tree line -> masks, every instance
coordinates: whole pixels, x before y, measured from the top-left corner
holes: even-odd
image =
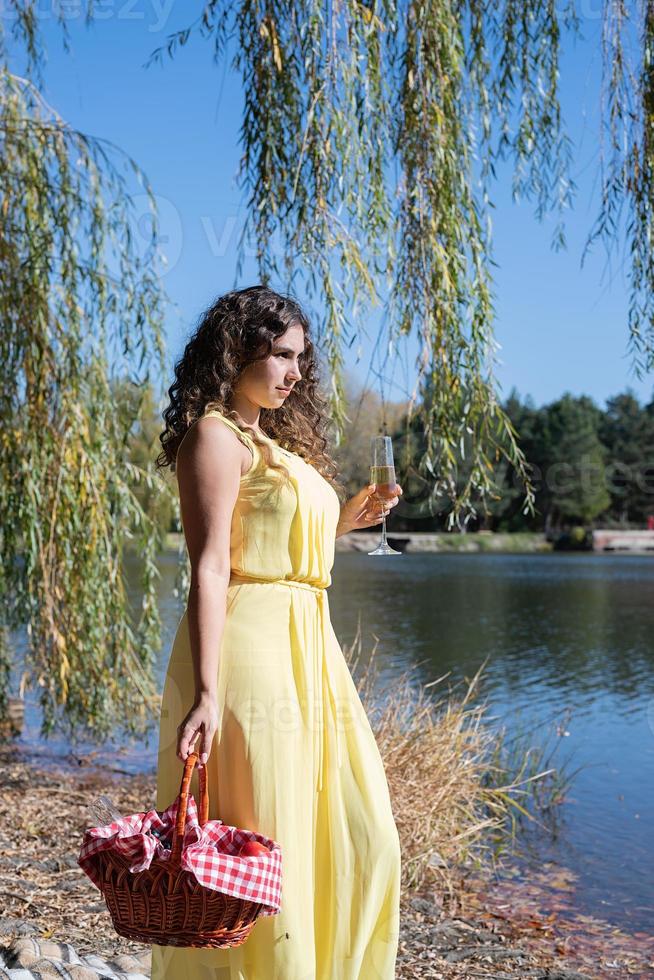
[[[506,459],[498,460],[493,474],[498,491],[487,499],[473,498],[475,512],[462,530],[539,531],[552,535],[578,525],[635,528],[647,527],[648,517],[654,517],[654,399],[642,406],[631,389],[608,398],[603,409],[590,397],[567,394],[538,408],[531,397],[521,398],[514,388],[502,406],[516,430],[528,464],[535,495],[535,513],[523,507],[522,484]],[[398,476],[408,497],[404,515],[398,506],[392,525],[398,529],[444,530],[452,504],[447,495],[434,492],[438,476],[422,472],[419,463],[421,438],[418,427],[398,425],[394,433],[394,444],[399,448]],[[470,470],[463,441],[457,460],[459,484],[469,479]]]

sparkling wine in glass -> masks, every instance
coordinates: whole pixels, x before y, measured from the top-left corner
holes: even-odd
[[[396,481],[392,442],[390,436],[377,436],[372,439],[372,451],[371,476],[370,482],[376,484],[375,496],[383,505],[385,500],[393,497]],[[384,515],[382,525],[382,535],[380,545],[374,550],[367,554],[371,555],[397,555],[402,554],[388,545],[386,535],[386,519]]]

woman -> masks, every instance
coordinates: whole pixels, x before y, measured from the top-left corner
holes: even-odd
[[[153,946],[151,980],[392,980],[399,933],[400,849],[382,759],[330,620],[326,588],[331,584],[335,537],[351,529],[374,526],[399,501],[400,487],[382,505],[370,484],[346,502],[334,477],[335,465],[326,452],[324,401],[317,388],[316,360],[306,315],[296,302],[261,285],[225,294],[205,314],[176,367],[158,465],[175,467],[179,486],[182,519],[191,565],[189,600],[175,637],[163,692],[158,755],[157,809],[165,809],[178,794],[183,762],[193,746],[207,770],[211,818],[254,830],[278,841],[282,849],[282,912],[259,918],[242,946],[219,950]],[[199,799],[196,772],[190,790]]]

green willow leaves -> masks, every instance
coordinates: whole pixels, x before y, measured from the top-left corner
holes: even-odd
[[[631,264],[626,270],[630,288],[629,317],[629,348],[636,375],[640,379],[654,367],[654,5],[650,2],[629,3],[613,0],[605,5],[602,37],[603,57],[601,156],[600,178],[601,207],[586,244],[584,256],[596,241],[603,242],[609,256],[620,248],[625,237]]]
[[[156,599],[157,563],[163,531],[145,512],[134,489],[140,482],[153,480],[153,468],[140,468],[129,461],[129,438],[139,411],[139,392],[152,371],[163,368],[162,299],[152,260],[157,226],[144,256],[133,237],[134,203],[128,191],[135,183],[154,209],[153,195],[136,164],[109,144],[74,131],[46,104],[33,81],[11,73],[6,63],[0,69],[0,323],[0,393],[2,412],[0,467],[0,573],[3,602],[0,629],[0,717],[5,713],[15,641],[9,632],[28,626],[20,693],[35,687],[42,710],[42,735],[57,730],[104,739],[118,727],[133,734],[146,731],[159,702],[152,669],[160,646],[160,618]],[[131,609],[125,560],[129,549],[140,557],[143,600],[139,609]],[[18,4],[17,34],[22,29],[31,58],[39,57],[37,41],[29,42],[34,19],[21,19]],[[116,399],[116,378],[130,380],[134,393],[131,412],[127,398]]]
[[[342,385],[342,346],[355,340],[361,306],[386,305],[385,344],[393,351],[404,334],[421,340],[411,407],[427,435],[420,467],[432,477],[434,497],[452,497],[451,527],[470,517],[496,490],[492,469],[501,456],[511,463],[523,481],[525,509],[534,507],[529,470],[516,433],[498,400],[494,368],[490,183],[498,160],[512,160],[514,197],[532,199],[539,220],[554,211],[553,248],[565,246],[563,215],[574,198],[570,140],[564,132],[558,96],[560,46],[563,33],[576,34],[581,22],[573,4],[542,0],[443,0],[439,3],[344,0],[242,0],[236,5],[210,0],[196,20],[154,51],[150,62],[172,54],[196,33],[213,41],[216,62],[226,57],[231,43],[244,91],[240,180],[247,193],[248,215],[240,245],[254,240],[261,279],[305,277],[325,312],[322,334],[330,375],[333,416],[340,436],[346,419]],[[612,157],[604,173],[601,215],[587,245],[600,235],[611,247],[620,198],[626,198],[633,212],[626,228],[632,255],[630,339],[638,367],[650,369],[653,358],[652,161],[653,5],[609,0],[604,5],[604,72]],[[459,446],[470,445],[465,486],[456,483]],[[635,31],[638,41],[627,46],[622,36]]]

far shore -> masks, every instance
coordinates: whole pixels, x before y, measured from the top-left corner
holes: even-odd
[[[484,531],[471,533],[394,531],[387,528],[387,539],[390,545],[404,553],[436,552],[476,553],[483,552],[510,553],[532,553],[551,552],[554,548],[542,533],[519,532],[509,533]],[[352,532],[336,539],[336,552],[362,551],[367,553],[378,545],[381,535],[381,527],[367,531]]]

